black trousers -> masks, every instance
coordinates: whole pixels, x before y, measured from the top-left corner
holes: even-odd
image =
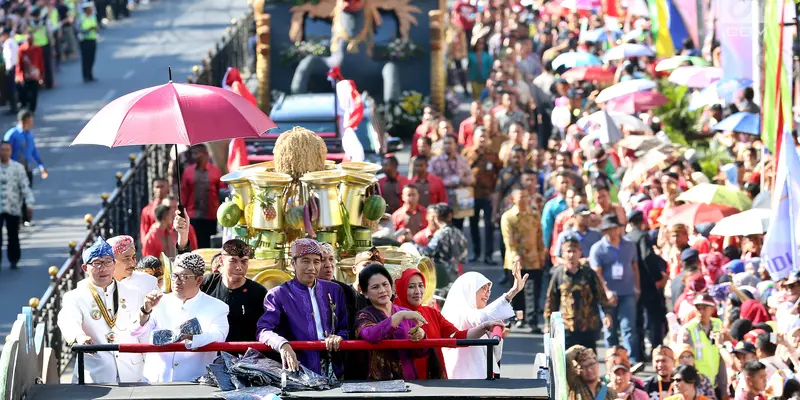
[[[217,234],[217,224],[216,220],[208,219],[202,219],[196,218],[191,220],[191,224],[195,229],[196,234],[199,248],[210,248],[210,237]]]
[[[38,100],[39,82],[35,80],[27,80],[23,83],[17,84],[17,88],[19,96],[19,101],[22,107],[26,109],[35,113],[38,104]]]
[[[97,45],[96,40],[81,40],[80,45],[81,53],[81,57],[82,73],[84,81],[94,80],[93,73],[93,64],[94,66]]]
[[[544,269],[537,270],[528,270],[522,271],[522,274],[529,274],[529,278],[525,285],[522,295],[519,294],[512,299],[512,306],[514,310],[523,310],[524,320],[529,326],[533,327],[537,325],[538,316],[543,314],[544,305],[541,301],[543,293],[543,283]]]
[[[644,338],[647,337],[653,348],[662,344],[665,336],[666,322],[666,308],[663,300],[642,297],[637,304],[637,329],[639,330],[640,346],[640,354],[645,355],[645,345]]]
[[[95,3],[95,7],[96,17],[99,24],[103,22],[100,22],[107,17],[107,13],[106,9],[109,4],[109,0],[95,0],[94,3]]]
[[[565,329],[565,351],[571,347],[575,345],[581,345],[589,349],[596,350],[596,343],[599,332],[595,331],[577,332],[572,332]]]
[[[51,43],[47,43],[49,44],[42,46],[42,53],[44,61],[44,76],[43,74],[44,87],[47,89],[52,89],[54,82],[54,67],[53,62],[52,47]]]
[[[23,222],[30,222],[30,218],[28,218],[27,207],[27,203],[23,200],[21,213]],[[26,170],[26,174],[29,182],[29,186],[32,190],[33,175],[33,172],[30,170]]]
[[[12,69],[6,71],[4,79],[4,90],[9,106],[11,112],[18,112],[17,95],[17,85],[15,81],[15,67],[12,67]]]
[[[0,225],[4,224],[7,230],[8,238],[7,256],[9,261],[12,266],[16,266],[21,257],[21,253],[19,235],[20,217],[11,215],[3,212],[0,216]],[[0,226],[0,245],[2,242],[2,226]]]
[[[494,250],[494,225],[492,219],[492,205],[490,199],[482,199],[476,198],[474,201],[474,214],[470,219],[470,229],[473,247],[473,251],[476,258],[480,258],[483,253],[487,258],[491,258]],[[483,212],[484,230],[484,245],[486,252],[482,253],[481,239],[479,225],[481,211]]]

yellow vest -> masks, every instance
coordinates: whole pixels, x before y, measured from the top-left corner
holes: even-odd
[[[54,8],[50,10],[49,17],[49,23],[53,29],[57,28],[60,22],[59,15],[57,8]]]
[[[48,31],[46,24],[46,14],[43,17],[41,26],[38,27],[33,30],[33,44],[36,46],[41,47],[45,46],[49,44],[49,40]]]
[[[716,378],[719,371],[721,360],[719,349],[713,344],[705,333],[700,327],[700,320],[697,318],[685,325],[685,329],[690,333],[694,348],[695,358],[695,368],[709,379],[716,388]],[[715,318],[711,318],[712,331],[722,331],[722,324],[720,319]]]
[[[80,29],[83,35],[81,40],[96,40],[97,38],[96,29],[97,31],[97,21],[96,17],[93,13],[91,16],[82,15]]]

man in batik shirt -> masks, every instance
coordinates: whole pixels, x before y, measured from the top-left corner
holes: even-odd
[[[467,241],[462,231],[451,224],[452,214],[452,210],[446,203],[441,203],[434,206],[435,214],[432,222],[436,227],[436,231],[427,246],[416,245],[420,252],[424,255],[432,258],[436,266],[437,274],[437,288],[442,288],[447,286],[451,281],[456,279],[458,275],[459,269],[467,260],[468,249],[467,248]]]
[[[553,312],[561,312],[565,330],[565,348],[575,345],[582,345],[587,348],[596,349],[596,340],[601,331],[599,310],[604,310],[603,325],[612,326],[610,317],[611,305],[599,279],[594,271],[587,265],[580,265],[580,260],[582,256],[579,238],[571,236],[565,239],[562,245],[561,260],[562,264],[552,268],[550,286],[547,291],[544,315],[545,321],[545,329],[549,329],[549,319]]]

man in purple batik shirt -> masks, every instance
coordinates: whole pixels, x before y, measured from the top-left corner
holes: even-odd
[[[295,371],[299,369],[300,364],[321,375],[341,378],[343,373],[343,358],[331,355],[337,351],[342,340],[348,338],[347,314],[344,293],[338,285],[332,282],[316,279],[321,265],[323,252],[317,242],[311,239],[298,239],[291,245],[292,265],[295,270],[295,278],[269,291],[264,301],[264,313],[257,323],[257,337],[259,341],[279,351],[285,368]],[[293,351],[289,341],[324,341],[328,351]]]

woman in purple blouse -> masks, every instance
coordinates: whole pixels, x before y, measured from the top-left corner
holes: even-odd
[[[385,267],[379,264],[369,264],[358,274],[359,287],[372,304],[357,312],[355,323],[355,331],[358,338],[373,343],[377,343],[385,339],[407,339],[413,341],[425,339],[425,331],[420,327],[428,322],[420,313],[392,304],[392,279]],[[432,365],[428,365],[428,379],[443,379],[443,368],[436,357],[428,357],[432,349],[416,349],[414,350],[377,350],[369,352],[368,378],[372,380],[388,380],[399,379],[412,380],[419,379],[413,360],[417,358],[427,357]]]

